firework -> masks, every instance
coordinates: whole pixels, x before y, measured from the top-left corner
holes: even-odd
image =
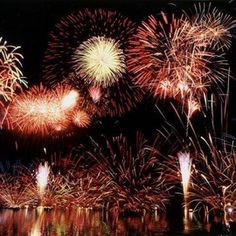
[[[2,41],[2,38],[0,38],[0,94],[4,101],[10,101],[17,90],[21,90],[23,86],[25,88],[27,84],[23,77],[22,71],[21,70],[22,68],[21,61],[24,57],[18,52],[20,47],[16,47],[11,45],[7,45],[7,41]]]
[[[231,30],[235,28],[236,24],[236,21],[229,15],[221,12],[210,4],[202,3],[204,4],[200,3],[194,6],[194,11],[190,14],[194,16],[188,17],[195,32],[196,37],[194,40],[197,45],[207,47],[205,46],[209,46],[217,50],[222,50],[230,48],[232,39]]]
[[[26,92],[18,95],[9,107],[7,119],[10,125],[10,128],[24,134],[48,135],[51,133],[55,133],[58,131],[64,131],[70,125],[71,121],[71,113],[74,109],[79,99],[79,94],[75,91],[68,87],[58,86],[54,90],[49,90],[41,85],[39,86],[35,86]]]
[[[61,208],[68,207],[72,205],[74,201],[73,199],[72,190],[68,182],[67,175],[63,176],[59,174],[50,174],[49,176],[50,180],[48,183],[47,187],[44,192],[43,198],[41,198],[41,206],[49,208]]]
[[[11,176],[7,174],[5,174],[0,176],[0,191],[1,189],[0,200],[1,204],[6,208],[21,208],[26,207],[30,205],[34,205],[37,201],[34,194],[33,193],[30,189],[30,187],[33,183],[30,178],[30,176],[25,179],[25,177],[21,176]]]
[[[21,164],[14,164],[9,165],[9,163],[5,163],[8,165],[3,165],[3,163],[1,163],[0,186],[0,201],[1,205],[5,208],[21,208],[36,205],[37,201],[37,199],[34,194],[35,193],[31,190],[34,185],[34,179],[32,178],[30,170]]]
[[[226,224],[230,218],[230,213],[236,206],[235,184],[236,176],[235,172],[236,154],[234,145],[223,141],[223,149],[214,145],[211,138],[207,143],[209,150],[210,157],[202,150],[198,159],[196,159],[196,163],[192,177],[192,185],[189,192],[189,197],[192,203],[197,203],[196,208],[198,209],[205,206],[209,207],[210,211],[222,211],[224,214],[224,219]]]
[[[149,147],[144,139],[138,134],[135,146],[130,145],[125,137],[121,136],[115,137],[110,141],[106,140],[106,149],[100,149],[101,143],[94,143],[94,151],[87,152],[88,156],[93,158],[97,161],[99,170],[110,179],[110,185],[112,188],[112,194],[110,194],[108,204],[110,209],[118,212],[125,211],[131,211],[138,212],[144,209],[150,210],[156,208],[159,210],[164,210],[165,206],[168,201],[169,194],[168,189],[165,184],[165,180],[162,173],[157,151],[153,147]]]
[[[89,115],[84,111],[79,110],[75,112],[73,116],[73,123],[77,126],[83,128],[88,127],[91,121]]]
[[[37,174],[36,178],[37,180],[37,184],[40,196],[43,196],[48,183],[48,179],[50,171],[50,168],[47,163],[44,163],[44,165],[42,164],[39,165]]]
[[[184,196],[186,199],[187,197],[189,184],[191,173],[191,169],[192,161],[190,157],[190,153],[186,152],[186,153],[179,152],[178,155],[179,162],[181,175],[183,188]]]
[[[109,38],[101,37],[92,37],[85,42],[81,44],[75,53],[73,60],[75,65],[73,68],[77,74],[83,78],[90,84],[96,85],[100,85],[106,87],[115,82],[122,76],[122,73],[125,73],[124,52],[120,48],[118,44],[115,40]]]
[[[75,12],[64,18],[57,24],[51,34],[44,60],[44,79],[51,85],[57,83],[59,78],[65,79],[72,85],[78,88],[85,97],[87,103],[96,103],[98,116],[104,116],[108,115],[113,116],[120,115],[127,111],[130,111],[136,104],[142,100],[143,92],[136,86],[134,86],[126,69],[126,50],[128,46],[128,40],[135,31],[135,24],[127,18],[118,13],[104,10],[86,10]]]
[[[89,171],[83,171],[83,172],[80,176],[74,183],[74,193],[73,197],[74,203],[73,201],[74,206],[78,207],[91,208],[91,207],[97,209],[104,207],[110,201],[108,200],[113,194],[111,178],[103,173],[100,169],[95,166],[88,172]]]
[[[178,19],[173,16],[170,20],[167,15],[163,13],[161,18],[152,15],[138,27],[137,33],[130,41],[131,46],[128,51],[128,60],[127,62],[130,72],[134,75],[133,80],[135,84],[151,91],[156,98],[174,98],[182,103],[191,98],[200,101],[210,87],[212,92],[216,86],[218,89],[223,83],[227,77],[227,63],[222,54],[217,53],[209,48],[193,42],[198,37],[196,33],[197,31],[188,19],[183,15]]]

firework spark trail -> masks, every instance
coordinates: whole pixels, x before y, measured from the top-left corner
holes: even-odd
[[[236,24],[236,20],[233,19],[230,15],[222,13],[217,8],[213,7],[210,2],[209,4],[203,3],[198,3],[200,4],[195,4],[193,13],[192,11],[190,17],[188,13],[185,13],[192,25],[196,35],[194,42],[200,46],[209,46],[217,50],[222,50],[230,48],[232,39],[231,30],[235,28]]]
[[[184,196],[186,200],[188,193],[188,191],[189,183],[191,174],[191,170],[192,160],[190,157],[190,153],[186,152],[181,152],[179,153],[178,154],[178,158],[179,162],[180,170],[182,181]]]
[[[0,199],[1,205],[5,208],[20,208],[30,206],[34,206],[37,202],[37,197],[36,199],[34,192],[30,190],[34,185],[34,179],[32,178],[30,170],[21,164],[7,164],[6,166],[1,163],[0,184]]]
[[[23,75],[21,70],[22,68],[21,60],[23,59],[23,56],[18,52],[20,47],[16,47],[11,45],[7,45],[7,41],[2,41],[2,38],[0,38],[0,95],[2,99],[3,97],[3,101],[7,102],[11,100],[15,94],[16,90],[22,90],[22,88],[27,86],[27,82],[24,80]]]
[[[128,40],[135,31],[135,24],[127,18],[116,12],[108,11],[99,9],[97,10],[86,10],[75,12],[62,19],[51,32],[49,41],[44,60],[44,79],[51,85],[57,83],[60,78],[67,79],[70,84],[80,89],[86,100],[87,103],[96,103],[96,113],[100,116],[120,116],[125,112],[131,110],[143,97],[143,91],[138,87],[133,84],[126,68],[126,50],[128,46]]]
[[[93,141],[94,151],[89,151],[86,155],[96,160],[101,172],[111,179],[112,194],[109,198],[109,207],[113,210],[118,212],[127,210],[137,212],[143,209],[150,210],[156,208],[159,210],[164,210],[169,198],[169,190],[165,183],[165,179],[162,173],[157,150],[153,147],[149,147],[141,135],[137,135],[136,144],[133,146],[129,144],[126,138],[122,136],[114,137],[111,141],[107,140],[105,142],[107,147],[106,151],[101,149],[99,144]]]
[[[208,156],[203,150],[200,154],[200,158],[196,160],[196,166],[192,176],[192,181],[193,185],[189,192],[189,198],[193,203],[196,202],[197,203],[196,207],[197,209],[203,206],[208,206],[210,209],[210,211],[214,211],[221,210],[224,214],[226,223],[229,216],[227,210],[226,210],[229,205],[233,210],[236,206],[235,189],[236,189],[235,180],[236,182],[235,168],[236,160],[235,147],[231,144],[223,140],[222,139],[223,145],[221,151],[212,141],[211,137],[206,143],[209,149],[210,156]]]
[[[39,192],[40,195],[42,198],[45,192],[46,186],[47,188],[48,181],[50,170],[50,168],[47,163],[43,163],[45,164],[40,164],[38,168],[38,170],[36,178],[37,182],[37,185]]]

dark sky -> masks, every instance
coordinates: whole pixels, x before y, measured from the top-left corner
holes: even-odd
[[[9,44],[18,45],[22,47],[21,51],[24,56],[23,67],[24,65],[24,73],[30,85],[39,83],[41,79],[41,74],[43,54],[47,46],[48,34],[55,24],[61,17],[65,16],[74,10],[85,8],[104,8],[113,10],[117,10],[134,20],[139,21],[146,18],[149,13],[159,13],[161,10],[167,12],[178,13],[183,9],[187,10],[193,6],[194,1],[188,0],[184,1],[152,0],[106,0],[82,0],[11,0],[1,0],[0,7],[0,36],[7,40]],[[98,136],[102,133],[117,134],[121,132],[129,135],[134,133],[139,129],[148,136],[154,135],[156,129],[160,127],[162,122],[154,107],[150,98],[147,98],[138,108],[119,119],[103,119],[102,124],[98,122],[91,128],[87,131],[75,137],[65,138],[48,142],[48,140],[27,139],[23,140],[16,136],[7,134],[3,131],[0,135],[0,142],[1,154],[0,158],[7,159],[19,157],[19,158],[34,157],[42,154],[42,148],[45,146],[53,151],[59,149],[59,147],[67,147],[71,143],[79,143],[87,135]],[[230,88],[231,92],[230,103],[230,115],[231,133],[236,135],[236,123],[233,118],[236,118],[235,98],[236,84],[233,80]],[[213,5],[227,13],[229,13],[236,18],[236,1],[229,1],[224,0],[220,1],[212,1]],[[231,64],[233,77],[236,77],[236,65],[235,61],[236,44],[234,39],[231,50],[226,54]],[[14,148],[15,139],[20,143],[20,150],[15,153]]]

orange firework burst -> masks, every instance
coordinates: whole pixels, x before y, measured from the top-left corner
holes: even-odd
[[[229,49],[231,45],[232,36],[230,31],[236,26],[236,22],[230,15],[222,13],[217,9],[212,7],[211,4],[200,3],[194,7],[194,17],[188,17],[192,25],[195,30],[196,38],[194,39],[195,43],[199,43],[203,46],[210,46],[216,49],[225,49],[223,48]]]
[[[190,21],[183,15],[178,20],[173,16],[169,20],[167,15],[162,12],[162,17],[150,16],[147,21],[143,21],[141,26],[137,29],[137,34],[131,38],[131,46],[128,51],[129,56],[128,63],[129,70],[133,75],[133,80],[137,85],[150,90],[156,97],[167,98],[167,97],[174,98],[182,102],[187,99],[194,98],[199,101],[211,85],[219,87],[227,77],[228,64],[224,59],[223,55],[216,54],[213,50],[194,41],[198,36],[196,27],[192,25]]]
[[[120,115],[125,112],[130,110],[143,98],[143,92],[136,86],[134,86],[127,71],[126,64],[126,55],[125,53],[129,43],[129,39],[136,29],[135,24],[127,18],[116,12],[101,9],[91,10],[86,9],[84,10],[75,12],[62,19],[51,32],[49,41],[44,60],[44,68],[43,72],[45,80],[52,85],[58,82],[58,78],[66,79],[74,86],[78,87],[83,95],[92,103],[96,103],[98,116],[104,116],[108,115],[113,116]]]
[[[89,114],[84,111],[80,110],[79,110],[75,112],[73,116],[73,121],[75,125],[81,128],[85,128],[88,127],[91,121],[89,115]]]
[[[48,135],[54,132],[66,130],[70,123],[70,116],[77,102],[79,94],[75,90],[71,90],[71,87],[58,86],[53,90],[49,90],[41,85],[39,86],[35,86],[33,87],[25,93],[18,95],[9,108],[9,113],[7,119],[12,129],[15,129],[25,134],[31,134]]]
[[[10,101],[15,93],[16,89],[21,89],[22,86],[26,86],[27,82],[23,79],[23,75],[21,71],[22,68],[21,61],[23,57],[17,50],[21,47],[16,47],[11,45],[7,45],[7,41],[2,41],[2,38],[0,38],[0,95],[4,100],[5,101]]]

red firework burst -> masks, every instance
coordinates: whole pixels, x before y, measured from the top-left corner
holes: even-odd
[[[132,109],[142,98],[143,94],[141,90],[133,85],[127,72],[126,67],[126,57],[125,52],[128,45],[128,40],[135,31],[135,24],[127,18],[118,13],[101,9],[95,10],[86,10],[75,12],[66,17],[62,18],[51,33],[44,60],[44,79],[50,84],[58,83],[58,78],[67,78],[73,85],[78,87],[91,98],[98,108],[97,113],[102,116],[107,115],[116,116]],[[91,91],[91,87],[100,89],[99,92],[95,90]]]
[[[213,91],[215,86],[218,88],[224,82],[227,77],[228,69],[228,65],[223,56],[214,52],[204,40],[199,41],[198,28],[193,24],[183,15],[177,20],[173,15],[170,20],[167,15],[162,12],[162,17],[151,16],[138,27],[137,33],[130,41],[131,46],[128,51],[129,58],[127,62],[130,71],[133,75],[133,81],[138,85],[144,88],[151,90],[155,97],[166,98],[168,97],[177,99],[181,102],[190,98],[195,98],[198,102],[203,97],[210,87]]]

